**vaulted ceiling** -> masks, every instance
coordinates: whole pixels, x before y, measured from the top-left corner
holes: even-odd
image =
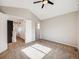
[[[78,0],[49,0],[55,3],[53,4],[55,5],[46,4],[44,8],[42,9],[41,10],[42,3],[34,4],[33,3],[33,2],[38,1],[40,0],[0,0],[0,5],[2,6],[6,6],[15,7],[24,8],[28,9],[33,13],[41,20],[43,20],[49,18],[54,17],[65,14],[66,13],[73,12],[78,10]]]

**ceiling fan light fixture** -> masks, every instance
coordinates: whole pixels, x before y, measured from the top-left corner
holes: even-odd
[[[43,4],[47,4],[49,2],[47,0],[43,2]]]
[[[49,4],[54,5],[54,3],[49,0],[41,0],[43,1],[38,1],[34,2],[34,4],[42,2],[42,7],[41,8],[45,7],[44,6],[44,5]]]

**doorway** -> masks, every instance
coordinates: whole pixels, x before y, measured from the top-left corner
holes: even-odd
[[[7,39],[8,43],[12,43],[12,38],[13,26],[13,21],[9,20],[7,20]]]

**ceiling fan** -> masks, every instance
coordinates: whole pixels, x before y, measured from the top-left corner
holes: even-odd
[[[54,5],[54,3],[48,0],[41,0],[43,1],[39,1],[33,2],[34,4],[42,2],[43,4],[41,8],[43,8],[45,4],[49,4]]]

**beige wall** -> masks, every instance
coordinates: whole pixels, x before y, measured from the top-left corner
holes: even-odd
[[[66,44],[71,46],[75,46],[76,48],[77,44],[77,13],[75,12],[73,13],[71,13],[60,16],[53,18],[48,19],[43,21],[41,21],[41,38],[44,39],[56,42]]]
[[[78,13],[78,39],[77,41],[78,45],[78,49],[79,47],[79,10]]]

